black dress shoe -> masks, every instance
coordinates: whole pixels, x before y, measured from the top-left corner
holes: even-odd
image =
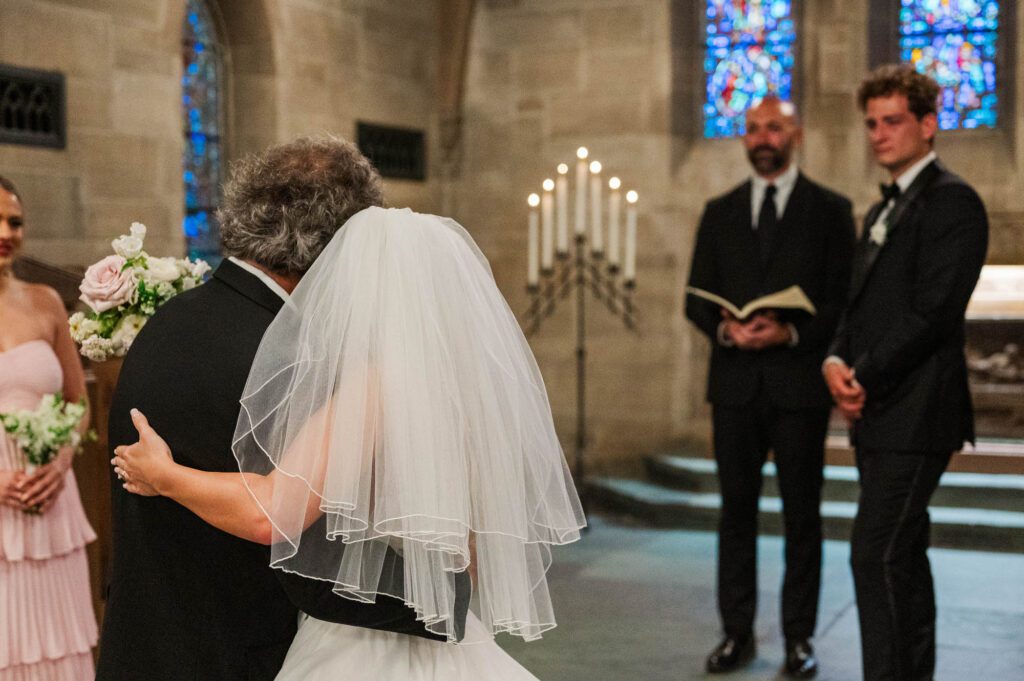
[[[741,668],[751,661],[755,654],[755,642],[753,636],[742,638],[727,636],[709,655],[706,662],[706,670],[710,673],[718,673],[729,672]]]
[[[812,647],[808,640],[802,639],[787,644],[785,668],[785,673],[792,678],[806,679],[813,678],[818,670],[818,664]]]

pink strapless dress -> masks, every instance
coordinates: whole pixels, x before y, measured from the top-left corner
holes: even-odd
[[[44,515],[34,516],[6,506],[0,506],[0,681],[83,681],[94,678],[91,649],[97,642],[97,625],[92,606],[85,545],[97,538],[85,516],[73,472],[68,470],[65,486],[54,504]],[[59,392],[63,383],[61,366],[49,344],[41,339],[22,344],[0,354],[0,412],[35,408],[43,394]],[[19,452],[11,439],[0,428],[0,469],[21,469],[23,465]]]

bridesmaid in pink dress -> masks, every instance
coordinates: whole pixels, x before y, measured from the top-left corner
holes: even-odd
[[[64,450],[57,459],[29,475],[12,440],[0,428],[0,681],[83,681],[94,678],[91,651],[97,640],[97,627],[91,601],[85,545],[96,537],[84,514],[71,465],[73,452]],[[23,209],[15,187],[0,175],[0,412],[35,408],[44,394],[62,391],[65,398],[74,402],[86,396],[82,367],[67,327],[64,307],[55,291],[47,287],[21,282],[12,276],[11,266],[23,239]],[[29,515],[25,510],[38,505],[42,513]],[[80,427],[86,428],[88,413]]]

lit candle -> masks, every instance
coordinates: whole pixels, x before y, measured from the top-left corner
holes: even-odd
[[[575,234],[578,238],[585,233],[586,227],[586,202],[587,158],[589,153],[586,147],[580,147],[577,151],[577,158],[575,194]]]
[[[602,218],[603,214],[601,201],[602,191],[601,173],[602,167],[601,163],[595,160],[590,164],[591,180],[591,224],[592,228],[591,235],[591,240],[592,252],[600,255],[603,251],[603,241]]]
[[[620,191],[621,183],[619,177],[612,177],[609,181],[610,192],[608,214],[609,222],[607,259],[610,267],[613,271],[617,271],[620,263],[619,257],[620,245],[620,227],[621,195]]]
[[[538,216],[537,208],[540,202],[540,197],[535,193],[531,193],[528,198],[528,203],[530,207],[528,229],[528,276],[527,280],[528,286],[533,287],[538,286],[539,280],[539,261]]]
[[[556,180],[556,192],[557,238],[557,252],[560,256],[568,253],[568,183],[567,174],[569,168],[567,164],[562,163],[557,166],[558,176]]]
[[[543,183],[544,192],[541,198],[541,268],[545,273],[549,273],[553,270],[554,236],[553,204],[554,198],[553,193],[555,182],[551,179],[545,179]]]
[[[630,190],[627,194],[625,249],[624,258],[624,281],[631,284],[635,281],[636,267],[636,241],[637,219],[637,209],[636,204],[638,200],[638,195],[636,191]]]

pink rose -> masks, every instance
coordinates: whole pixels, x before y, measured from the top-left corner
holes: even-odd
[[[80,299],[98,314],[116,307],[132,299],[137,284],[132,268],[122,271],[126,259],[117,255],[109,255],[88,268],[80,287],[81,294]]]

